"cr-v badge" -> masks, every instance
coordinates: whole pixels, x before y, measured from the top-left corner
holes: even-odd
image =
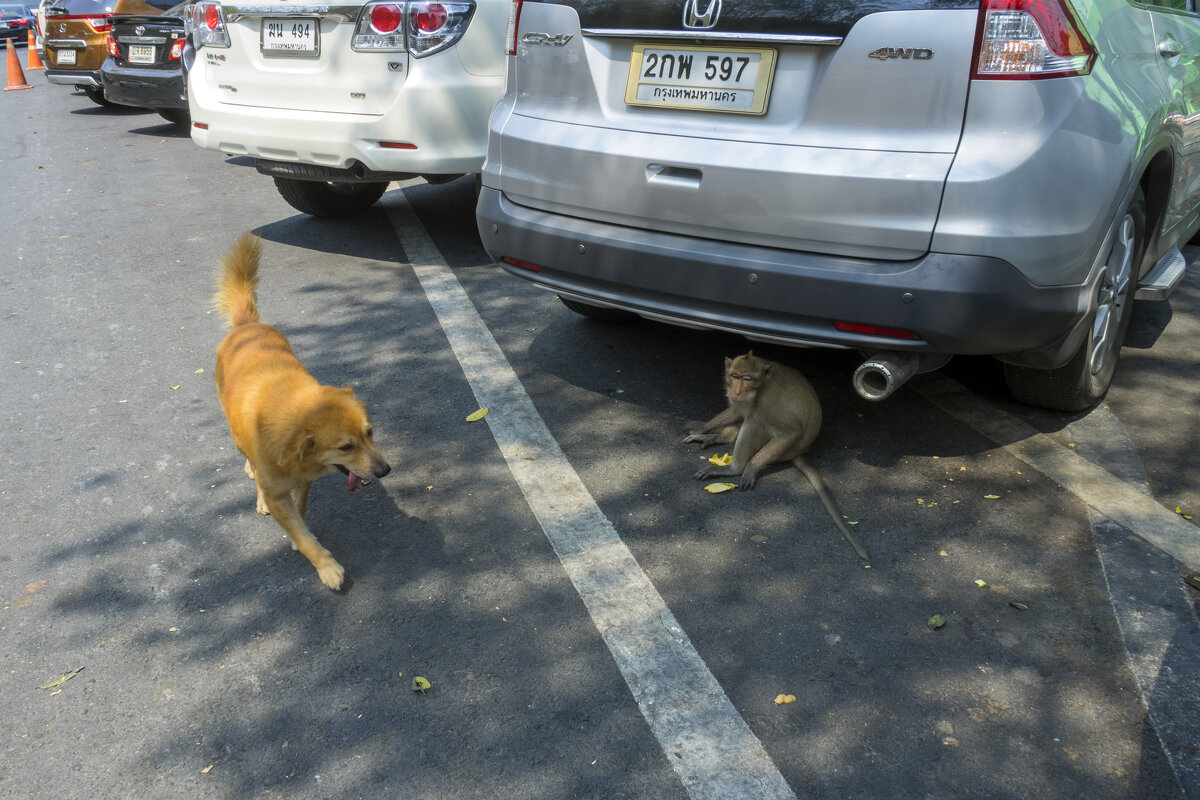
[[[554,35],[538,32],[530,32],[523,35],[521,41],[526,44],[535,45],[546,45],[560,47],[566,45],[574,36],[570,34],[558,34]]]
[[[691,29],[711,29],[716,25],[721,9],[721,0],[708,0],[705,8],[701,10],[700,5],[706,0],[685,0],[683,12],[683,27]]]

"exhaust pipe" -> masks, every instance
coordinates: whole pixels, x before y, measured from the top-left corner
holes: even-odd
[[[855,389],[865,400],[880,401],[890,396],[917,372],[920,361],[919,354],[906,354],[895,352],[882,352],[868,359],[855,370],[852,381]]]

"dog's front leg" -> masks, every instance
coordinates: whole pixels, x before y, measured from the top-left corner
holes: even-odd
[[[255,481],[257,493],[256,504],[256,510],[259,515],[269,515],[270,513],[261,485],[259,485],[255,472],[250,460],[246,459],[244,470],[248,477]]]
[[[334,590],[340,589],[344,578],[344,569],[309,531],[297,507],[291,490],[278,494],[268,492],[264,494],[269,512],[287,533],[293,544],[314,566],[323,584]]]
[[[293,491],[293,496],[299,515],[302,519],[306,519],[306,510],[310,489],[312,484],[309,482]]]

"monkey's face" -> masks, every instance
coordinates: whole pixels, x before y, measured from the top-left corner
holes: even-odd
[[[769,377],[771,363],[748,353],[731,360],[726,358],[726,386],[728,398],[731,404],[741,405],[752,404],[764,381]]]

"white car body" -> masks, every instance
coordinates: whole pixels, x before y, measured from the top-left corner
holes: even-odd
[[[396,178],[422,174],[434,181],[481,171],[485,155],[489,114],[503,90],[505,61],[504,38],[510,3],[506,0],[476,0],[472,3],[374,2],[327,5],[277,0],[247,4],[200,2],[189,21],[190,43],[195,48],[189,61],[188,89],[193,141],[201,147],[257,159],[259,170],[283,180],[383,186]],[[454,40],[418,39],[416,13],[431,11],[461,21]],[[263,37],[265,21],[282,21],[289,32],[296,23],[307,51],[271,50]],[[401,29],[389,39],[370,28],[372,10],[380,5],[401,9]]]

